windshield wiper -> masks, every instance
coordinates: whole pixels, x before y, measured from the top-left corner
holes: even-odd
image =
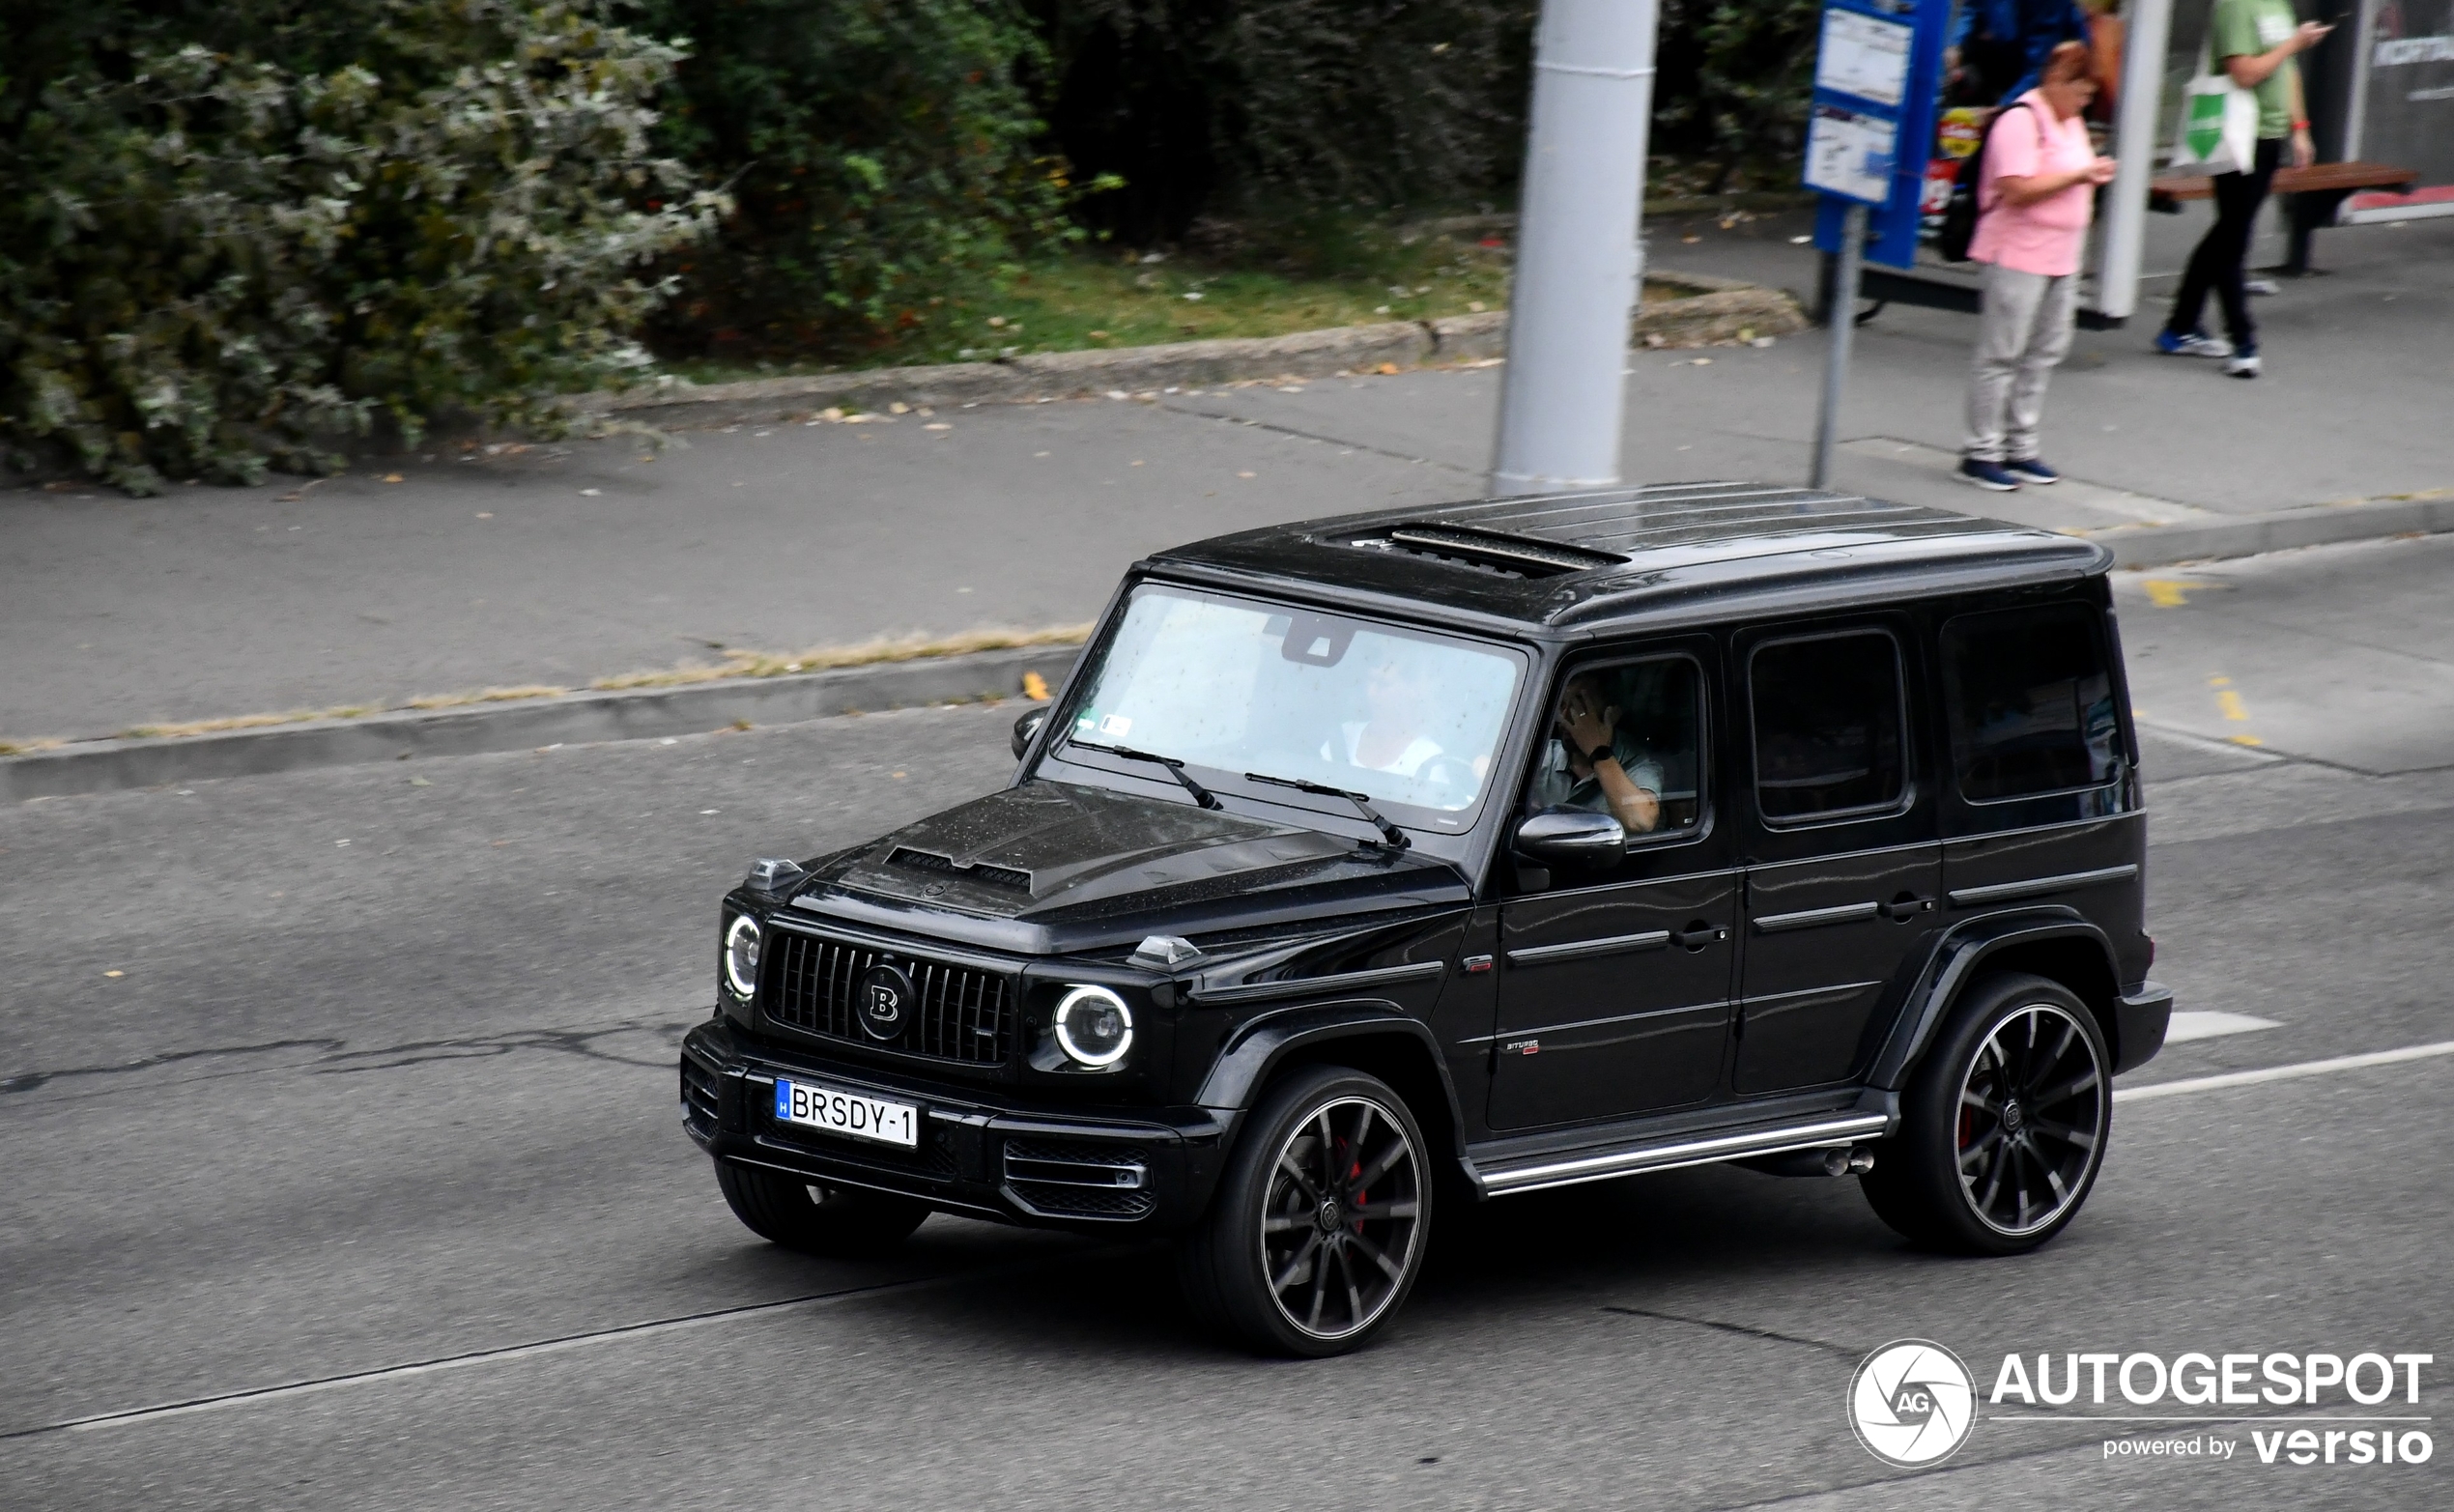
[[[1180,759],[1121,746],[1097,744],[1069,738],[1067,744],[1083,749],[1101,752],[1127,759],[1161,765],[1193,798],[1199,807],[1205,810],[1218,811],[1223,808],[1217,797],[1184,770],[1184,763]]]
[[[1246,772],[1245,781],[1295,789],[1310,794],[1342,798],[1352,804],[1381,834],[1390,848],[1403,850],[1410,847],[1411,842],[1402,830],[1373,808],[1368,795],[1304,780],[1283,778]]]

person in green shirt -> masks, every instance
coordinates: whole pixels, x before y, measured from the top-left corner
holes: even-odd
[[[2290,159],[2295,167],[2307,167],[2315,158],[2297,56],[2327,37],[2331,26],[2298,22],[2289,0],[2216,0],[2210,17],[2210,54],[2239,87],[2255,92],[2260,111],[2259,138],[2253,170],[2213,176],[2216,220],[2194,250],[2166,325],[2155,339],[2156,349],[2168,355],[2223,358],[2227,375],[2247,379],[2260,376],[2262,363],[2244,283],[2244,265],[2256,217],[2289,144]],[[2210,338],[2201,324],[2206,299],[2211,290],[2222,304],[2230,343]]]

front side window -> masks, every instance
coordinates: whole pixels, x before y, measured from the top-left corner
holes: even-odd
[[[1758,809],[1769,823],[1807,822],[1889,811],[1898,805],[1906,789],[1900,661],[1895,641],[1882,631],[1866,631],[1764,644],[1752,659],[1750,677]]]
[[[1568,676],[1551,711],[1547,741],[1538,750],[1527,795],[1527,813],[1570,807],[1613,814],[1636,842],[1650,837],[1693,834],[1702,822],[1701,760],[1702,693],[1698,664],[1683,656],[1580,670]]]
[[[2101,785],[2119,775],[2120,729],[2096,611],[2083,605],[1962,615],[1946,623],[1941,639],[1955,764],[1961,792],[1970,802],[1989,802]]]
[[[1524,659],[1500,648],[1330,613],[1259,603],[1156,584],[1137,588],[1067,724],[1071,742],[1164,756],[1208,772],[1298,780],[1363,793],[1374,803],[1454,817],[1479,804],[1513,704]]]

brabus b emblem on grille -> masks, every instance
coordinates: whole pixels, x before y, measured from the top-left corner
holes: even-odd
[[[908,976],[899,968],[887,963],[871,967],[859,981],[856,1009],[861,1024],[868,1034],[880,1041],[897,1039],[906,1027],[908,1007],[915,1002],[915,989]]]

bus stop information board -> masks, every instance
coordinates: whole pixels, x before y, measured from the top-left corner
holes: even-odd
[[[1823,13],[1803,175],[1805,185],[1826,196],[1815,239],[1824,251],[1839,251],[1846,206],[1863,204],[1869,210],[1865,256],[1903,270],[1915,265],[1927,163],[1952,0],[1829,0]]]

